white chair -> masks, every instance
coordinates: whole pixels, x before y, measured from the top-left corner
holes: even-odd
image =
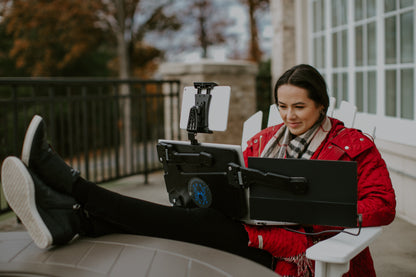
[[[341,276],[349,270],[350,260],[353,258],[368,246],[382,231],[382,227],[364,227],[358,236],[353,236],[345,233],[341,233],[328,239],[322,241],[312,246],[306,250],[306,256],[308,259],[315,260],[315,277],[334,277]],[[359,230],[355,228],[353,229],[345,229],[350,232],[355,233]]]
[[[363,131],[371,135],[372,138],[375,139],[376,135],[375,136],[376,130],[376,126],[372,126],[367,130],[365,130]]]
[[[344,101],[341,101],[339,109],[335,109],[334,112],[334,118],[336,118],[344,122],[345,127],[353,127],[357,110],[356,106],[348,102],[343,100]]]
[[[353,127],[358,129],[362,131],[364,134],[368,134],[369,135],[374,139],[375,139],[376,127],[375,125],[371,124],[363,124],[357,125],[356,123]]]
[[[283,122],[282,120],[276,104],[272,104],[271,106],[270,104],[268,119],[267,127],[273,126],[279,124]]]
[[[369,115],[370,114],[357,113],[357,114],[353,127],[360,130],[364,133],[370,135],[375,140],[376,126],[375,116]]]
[[[244,151],[245,150],[247,146],[247,142],[249,139],[260,131],[261,131],[262,127],[263,112],[262,111],[258,111],[258,112],[254,114],[246,120],[243,124],[242,141],[241,140],[242,151]]]
[[[334,111],[336,103],[336,99],[335,97],[331,97],[330,96],[329,101],[330,99],[328,108],[327,113],[327,115],[331,117],[333,116]]]

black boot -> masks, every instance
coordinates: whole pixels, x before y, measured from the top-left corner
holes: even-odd
[[[75,170],[65,163],[65,162],[52,148],[47,141],[46,126],[43,118],[35,114],[26,132],[22,152],[22,161],[48,185],[63,193],[70,194],[72,193],[72,186],[79,176],[79,171]]]
[[[24,225],[37,246],[41,248],[46,248],[52,245],[66,244],[78,235],[81,229],[81,213],[80,206],[72,197],[58,192],[46,185],[16,157],[9,157],[4,160],[2,167],[2,183],[5,197],[11,208]]]

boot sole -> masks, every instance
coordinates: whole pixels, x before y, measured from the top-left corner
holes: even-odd
[[[21,220],[36,245],[41,248],[46,248],[52,244],[52,236],[49,230],[43,221],[37,209],[35,201],[35,189],[32,177],[23,163],[17,157],[9,157],[3,162],[2,169],[2,183],[5,196],[6,199],[12,209]]]
[[[33,140],[39,125],[42,122],[43,118],[37,115],[35,115],[31,121],[25,135],[22,152],[22,157],[21,157],[24,164],[29,167],[29,163],[32,145],[33,144]]]

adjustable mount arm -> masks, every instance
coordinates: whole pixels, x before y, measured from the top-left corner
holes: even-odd
[[[210,92],[217,84],[213,82],[195,82],[194,86],[197,90],[197,94],[195,94],[195,104],[190,110],[188,122],[187,127],[188,134],[188,138],[191,140],[191,144],[195,145],[199,143],[197,141],[195,138],[196,133],[213,133],[208,127],[208,117],[210,102],[212,96]],[[202,90],[206,90],[206,94],[202,94]]]
[[[291,177],[277,174],[269,172],[263,172],[256,169],[244,168],[234,163],[229,163],[227,175],[229,183],[236,187],[242,187],[247,188],[254,184],[260,184],[286,191],[290,191],[294,194],[306,194],[308,187],[308,182],[306,178],[302,177]]]
[[[158,143],[157,148],[158,153],[161,160],[161,162],[165,161],[172,164],[195,164],[203,166],[210,166],[213,162],[213,158],[211,154],[206,152],[192,153],[180,153],[174,150],[171,144],[162,143]]]

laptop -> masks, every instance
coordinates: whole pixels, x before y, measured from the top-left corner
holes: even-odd
[[[249,157],[248,160],[248,168],[256,169],[265,172],[270,172],[286,176],[297,177],[304,177],[307,181],[307,186],[306,190],[299,193],[288,190],[276,188],[271,184],[264,184],[260,183],[250,186],[249,201],[249,210],[250,218],[255,220],[255,222],[265,222],[282,221],[295,222],[303,224],[325,225],[334,226],[357,227],[357,162],[347,161],[309,160],[301,159],[284,159]]]
[[[247,224],[262,225],[279,225],[312,224],[351,227],[357,227],[357,170],[355,162],[293,159],[280,159],[248,157],[248,168],[245,167],[241,146],[224,144],[204,143],[193,145],[188,141],[159,140],[157,147],[159,158],[163,165],[166,187],[171,205],[189,208],[196,207],[211,207],[219,210],[228,216]],[[253,171],[260,172],[261,181],[251,180],[249,187],[230,182],[230,167],[238,168],[237,175],[246,175],[247,171]],[[278,185],[275,175],[290,179],[302,177],[305,181],[305,189],[297,192],[290,188],[291,184]]]

